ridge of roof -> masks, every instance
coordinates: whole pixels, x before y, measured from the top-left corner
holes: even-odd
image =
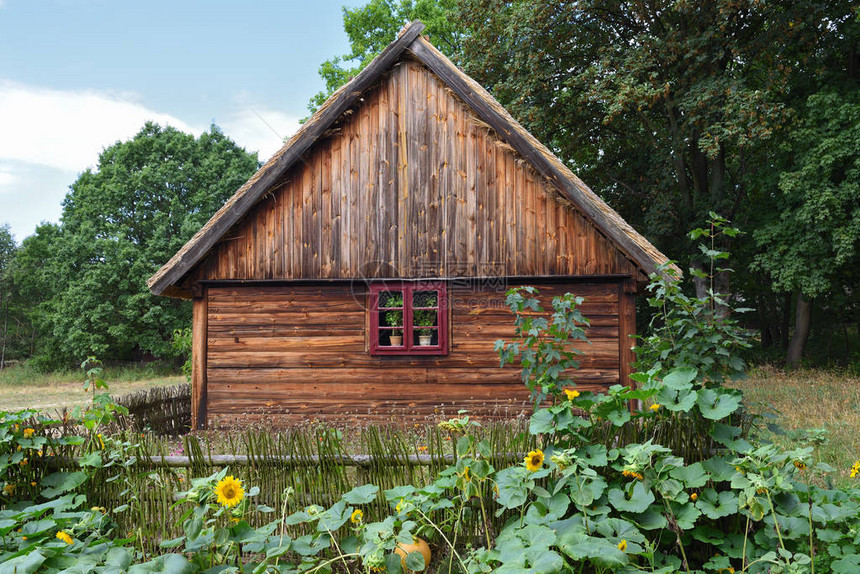
[[[424,29],[423,23],[416,21],[403,28],[397,38],[360,73],[330,96],[326,101],[302,126],[212,217],[184,246],[147,281],[150,291],[156,295],[175,294],[175,284],[214,247],[224,234],[249,211],[265,193],[326,131],[385,71],[395,64],[407,50],[449,86],[473,111],[543,175],[581,212],[635,264],[648,275],[670,261],[586,185],[545,146],[519,124],[491,94],[455,65],[420,34]]]

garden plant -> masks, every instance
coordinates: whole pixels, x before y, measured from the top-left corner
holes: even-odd
[[[635,387],[616,384],[603,393],[576,390],[572,341],[585,340],[587,321],[576,308],[582,300],[570,294],[552,299],[552,311],[542,308],[536,288],[524,287],[509,290],[506,300],[515,317],[516,338],[496,343],[502,365],[518,362],[536,405],[528,431],[538,437],[538,447],[521,455],[521,463],[493,466],[488,442],[474,438],[477,423],[464,416],[440,424],[454,437],[455,461],[429,483],[385,488],[361,483],[344,494],[288,514],[287,502],[303,495],[288,488],[282,494],[282,509],[252,502],[260,489],[240,481],[226,468],[209,476],[193,479],[174,504],[184,509],[181,537],[161,541],[162,555],[145,554],[132,533],[118,531],[113,516],[118,512],[135,512],[133,495],[127,508],[89,508],[83,491],[87,480],[109,464],[129,469],[136,448],[99,432],[116,412],[106,395],[97,395],[89,409],[74,414],[79,435],[56,433],[58,423],[31,412],[0,414],[0,476],[4,482],[0,515],[0,572],[403,572],[434,568],[436,572],[633,573],[850,573],[860,571],[860,489],[831,487],[834,469],[818,460],[815,440],[786,450],[757,438],[760,421],[745,411],[742,394],[721,384],[745,370],[738,353],[746,345],[744,332],[732,321],[730,304],[711,289],[704,298],[685,296],[676,279],[666,272],[652,276],[650,304],[659,310],[650,335],[642,340]],[[73,442],[86,447],[75,472],[51,472],[47,461]],[[430,566],[423,552],[396,552],[417,539],[429,540],[435,556]],[[696,238],[728,232],[727,222],[715,218],[710,228],[693,232]],[[371,505],[382,497],[388,504],[387,514],[372,513]],[[710,243],[703,252],[714,261],[726,258]],[[272,518],[255,528],[251,516],[262,513]],[[477,534],[465,534],[465,522],[482,524]],[[89,379],[94,389],[102,385],[93,371]],[[850,470],[852,479],[860,473],[860,460]],[[502,528],[492,528],[493,517],[503,519]]]

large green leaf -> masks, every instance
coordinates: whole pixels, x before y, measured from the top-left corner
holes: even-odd
[[[87,479],[86,473],[79,471],[74,472],[58,471],[42,479],[41,484],[47,488],[43,489],[41,493],[45,498],[54,498],[58,495],[75,489],[84,483]]]
[[[692,388],[692,382],[695,380],[698,373],[697,369],[688,367],[674,369],[663,378],[663,383],[672,390],[686,390]]]
[[[723,491],[718,493],[714,490],[709,488],[702,491],[699,495],[696,506],[703,514],[712,519],[716,519],[736,513],[738,509],[738,497],[733,491]]]
[[[575,561],[582,561],[587,559],[597,565],[609,568],[615,568],[627,565],[629,561],[627,554],[621,551],[616,545],[604,538],[592,536],[580,531],[572,529],[558,533],[558,546],[564,553]]]
[[[674,468],[670,473],[672,477],[682,482],[688,488],[697,488],[705,485],[709,477],[701,463],[697,462],[693,464],[685,467]]]
[[[379,487],[375,485],[369,484],[353,488],[342,497],[348,504],[357,505],[367,504],[373,502],[376,498],[379,491]]]
[[[17,557],[6,561],[0,565],[0,574],[31,574],[38,571],[40,567],[46,560],[46,556],[39,550],[35,550],[27,555]]]
[[[736,395],[727,391],[710,389],[703,389],[699,391],[697,402],[702,415],[706,418],[713,420],[720,420],[725,418],[734,412],[739,408],[741,400],[740,395]]]
[[[128,570],[128,574],[153,574],[157,573],[168,574],[192,574],[197,571],[196,567],[183,556],[179,554],[167,554],[145,563],[131,566]]]
[[[620,511],[636,513],[642,513],[655,501],[655,497],[653,493],[645,487],[642,482],[637,481],[633,486],[631,495],[628,497],[625,491],[615,488],[611,489],[608,494],[608,499],[611,505]]]
[[[676,390],[665,387],[661,389],[656,398],[657,402],[667,409],[674,412],[688,412],[696,403],[697,395],[697,391],[693,390]]]

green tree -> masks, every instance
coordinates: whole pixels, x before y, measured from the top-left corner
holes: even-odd
[[[41,226],[34,237],[25,240],[16,273],[23,286],[47,294],[37,305],[34,320],[40,329],[39,364],[50,367],[72,364],[92,353],[106,359],[127,359],[136,354],[149,352],[162,357],[170,354],[173,330],[186,326],[190,319],[190,307],[184,302],[150,295],[145,280],[172,256],[258,167],[256,156],[241,149],[215,127],[198,137],[149,123],[131,140],[108,147],[100,156],[97,168],[80,174],[64,200],[61,226]]]
[[[0,371],[5,365],[8,343],[10,312],[11,278],[10,265],[17,247],[9,225],[4,223],[0,228]]]
[[[745,202],[748,159],[782,127],[788,114],[783,94],[820,32],[826,32],[820,4],[723,0],[702,3],[685,1],[629,2],[603,0],[563,3],[552,0],[502,2],[498,0],[463,0],[460,21],[469,23],[462,57],[467,71],[484,85],[541,140],[545,142],[634,223],[641,225],[671,253],[682,241],[687,229],[702,225],[711,210],[733,219]],[[685,262],[690,254],[669,253]]]
[[[794,293],[797,299],[794,334],[788,347],[787,362],[795,367],[801,361],[810,329],[813,302],[818,298],[831,296],[837,291],[850,289],[856,298],[857,269],[860,264],[860,121],[860,94],[855,90],[846,95],[829,90],[810,97],[804,111],[805,120],[798,125],[789,140],[796,159],[794,169],[783,172],[779,180],[778,218],[756,231],[755,238],[760,250],[755,260],[756,267],[766,271],[772,279],[773,289],[778,292]]]
[[[455,16],[456,0],[372,0],[363,6],[355,8],[343,7],[344,29],[349,38],[351,50],[349,54],[332,58],[320,65],[319,74],[325,82],[325,90],[314,96],[309,105],[310,111],[315,111],[336,90],[359,72],[395,38],[404,25],[414,20],[421,20],[426,26],[424,33],[440,50],[455,59],[460,50],[461,32]]]

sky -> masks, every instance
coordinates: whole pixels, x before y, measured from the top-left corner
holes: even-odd
[[[346,0],[281,1],[153,0],[0,0],[0,226],[8,222],[17,242],[32,234],[40,221],[59,222],[64,194],[82,171],[96,167],[100,151],[114,143],[132,138],[148,120],[199,135],[213,123],[245,149],[258,152],[260,161],[266,161],[297,128],[299,119],[308,116],[307,104],[312,96],[324,88],[317,69],[324,60],[348,53],[348,40],[342,26],[342,7],[365,3]]]

